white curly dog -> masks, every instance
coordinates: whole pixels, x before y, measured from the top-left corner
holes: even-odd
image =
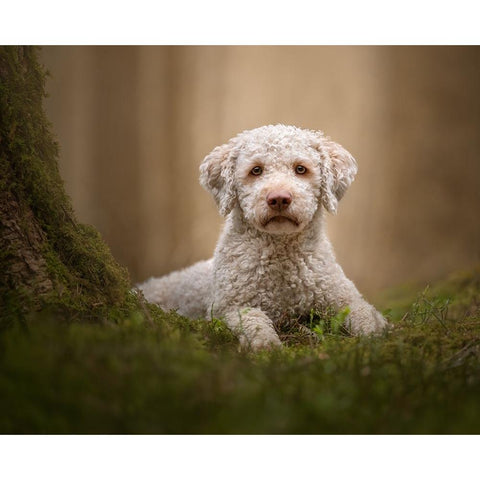
[[[241,133],[222,146],[218,146],[205,158],[200,167],[200,182],[213,196],[226,221],[212,259],[198,263],[160,278],[153,278],[139,286],[147,300],[158,304],[166,310],[175,309],[182,315],[192,318],[222,317],[228,326],[238,334],[241,345],[256,349],[282,345],[274,326],[280,320],[308,315],[313,309],[329,306],[338,311],[347,307],[351,310],[346,319],[346,326],[354,334],[371,334],[385,329],[387,322],[375,308],[365,301],[337,263],[324,227],[324,212],[336,213],[338,203],[353,180],[357,170],[356,162],[349,152],[320,132],[282,125],[269,125]]]

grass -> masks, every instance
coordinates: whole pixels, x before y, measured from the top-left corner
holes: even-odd
[[[65,317],[59,312],[47,312],[5,324],[0,334],[0,433],[480,433],[480,268],[451,277],[428,288],[395,290],[385,295],[376,305],[391,308],[384,313],[390,317],[393,329],[382,336],[373,338],[351,338],[339,329],[339,317],[327,312],[313,312],[308,319],[281,326],[280,334],[287,346],[279,350],[258,353],[240,352],[236,339],[220,320],[191,321],[142,302],[132,293],[128,302],[119,307],[104,311],[102,325]]]

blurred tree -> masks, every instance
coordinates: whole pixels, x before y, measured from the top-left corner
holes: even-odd
[[[60,306],[77,311],[88,311],[96,307],[118,304],[125,300],[130,284],[126,270],[118,265],[95,229],[78,223],[58,171],[58,147],[52,136],[49,123],[43,110],[44,88],[46,74],[37,59],[37,47],[0,47],[0,310],[3,317],[32,309],[37,309],[47,306]]]

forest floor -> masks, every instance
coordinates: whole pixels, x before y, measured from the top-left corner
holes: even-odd
[[[480,269],[456,274],[429,287],[400,287],[384,293],[375,303],[391,321],[393,328],[383,335],[372,338],[352,338],[338,328],[339,318],[313,312],[306,322],[282,326],[281,334],[286,346],[274,351],[255,353],[239,351],[237,340],[220,320],[192,321],[141,302],[135,294],[121,307],[104,311],[102,324],[89,322],[84,314],[74,319],[48,312],[3,324],[0,333],[0,433],[366,433],[480,433]]]

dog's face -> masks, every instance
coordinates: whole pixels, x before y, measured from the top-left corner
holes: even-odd
[[[319,205],[319,197],[321,190],[321,183],[318,153],[311,147],[301,142],[290,139],[289,143],[284,146],[267,142],[263,143],[247,143],[240,151],[237,159],[235,172],[237,197],[238,203],[246,220],[260,230],[275,234],[284,233],[292,233],[302,230],[311,220]]]
[[[273,234],[287,234],[301,231],[311,222],[316,211],[323,206],[332,213],[336,212],[337,204],[356,174],[356,163],[352,156],[339,145],[331,141],[320,132],[314,132],[284,125],[262,127],[241,133],[226,144],[216,148],[205,159],[200,168],[200,180],[203,186],[213,194],[222,215],[226,215],[234,208],[239,207],[245,220],[258,229]]]

